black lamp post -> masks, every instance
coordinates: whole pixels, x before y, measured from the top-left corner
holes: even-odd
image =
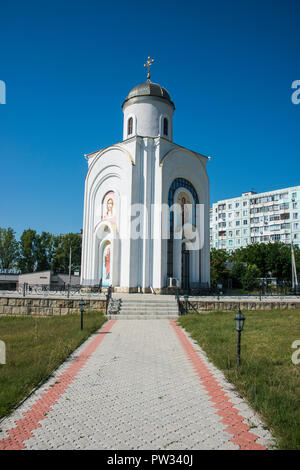
[[[239,307],[239,310],[235,317],[235,329],[237,330],[238,334],[237,353],[237,364],[238,368],[240,366],[240,362],[241,342],[241,333],[243,329],[245,320],[245,318],[242,313]]]
[[[81,299],[79,302],[80,311],[81,315],[81,330],[83,330],[83,315],[85,304],[83,300]]]

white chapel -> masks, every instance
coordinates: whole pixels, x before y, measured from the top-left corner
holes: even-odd
[[[173,116],[175,106],[167,90],[159,84],[150,81],[150,66],[153,60],[147,59],[148,74],[147,81],[132,88],[122,105],[123,115],[123,141],[85,156],[88,162],[88,169],[85,182],[81,283],[85,287],[99,286],[111,286],[118,292],[150,292],[163,293],[168,291],[168,287],[176,285],[181,289],[196,288],[210,282],[209,238],[209,183],[206,169],[208,157],[173,143]]]

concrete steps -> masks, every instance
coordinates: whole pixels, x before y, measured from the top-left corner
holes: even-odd
[[[164,319],[177,319],[179,315],[140,315],[142,314],[136,315],[113,314],[109,314],[106,316],[108,319],[127,320],[145,320]]]
[[[110,303],[108,311],[107,318],[112,319],[121,319],[126,320],[135,319],[176,319],[179,315],[177,303],[176,299],[172,296],[168,296],[147,294],[113,294]]]

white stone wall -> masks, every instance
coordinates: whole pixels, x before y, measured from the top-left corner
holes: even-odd
[[[174,179],[181,176],[191,182],[197,192],[200,204],[204,206],[203,230],[204,234],[204,245],[201,251],[201,266],[199,266],[199,252],[191,253],[190,274],[190,282],[210,282],[209,259],[209,221],[208,217],[209,201],[209,188],[206,170],[207,158],[178,146],[164,139],[136,137],[89,156],[89,168],[86,180],[85,195],[81,283],[85,285],[98,285],[100,280],[101,248],[108,239],[112,244],[112,270],[113,276],[112,285],[123,289],[150,288],[160,289],[167,286],[167,240],[161,240],[162,214],[153,212],[153,205],[168,204],[168,191]],[[106,221],[101,221],[101,203],[107,191],[113,191],[116,195],[117,221],[117,230]],[[141,228],[141,238],[133,239],[131,230],[129,204],[140,204],[146,208],[140,218]],[[181,271],[181,247],[174,251],[174,268],[180,281]],[[106,226],[106,236],[104,231]]]
[[[153,205],[168,204],[168,192],[174,178],[183,177],[192,183],[199,197],[199,203],[204,205],[204,245],[201,251],[201,267],[199,267],[199,253],[191,253],[190,278],[192,282],[209,282],[209,241],[208,226],[209,190],[206,169],[207,159],[161,138],[146,138],[136,137],[89,156],[89,170],[86,178],[81,281],[82,285],[98,285],[100,280],[101,248],[108,239],[112,244],[112,260],[113,286],[119,286],[124,289],[140,287],[146,289],[151,287],[159,289],[167,286],[167,240],[161,240],[162,214],[153,212]],[[104,196],[109,191],[116,193],[117,223],[117,230],[106,221],[101,221],[101,203]],[[141,217],[141,239],[132,239],[129,204],[140,204],[146,208]],[[181,271],[181,258],[179,249],[179,255],[174,254],[174,266],[179,278]],[[107,235],[103,232],[106,226],[108,231]]]
[[[82,285],[95,285],[99,284],[100,278],[99,272],[101,260],[100,261],[101,244],[104,240],[103,236],[104,228],[108,226],[109,232],[107,240],[114,241],[113,251],[114,253],[114,259],[112,259],[113,285],[129,285],[129,246],[127,241],[123,241],[119,239],[119,232],[123,230],[128,226],[129,221],[127,212],[121,208],[121,203],[126,206],[126,201],[130,203],[131,195],[132,163],[133,159],[129,149],[124,146],[117,145],[94,154],[89,157],[89,167],[85,184],[84,212],[83,231],[82,264],[81,281]],[[108,221],[101,221],[101,206],[104,195],[109,191],[114,191],[116,198],[118,208],[117,213],[117,231]],[[119,267],[123,266],[122,273]]]
[[[31,284],[48,285],[50,284],[51,272],[50,270],[47,271],[37,272],[25,274],[20,274],[18,279],[19,285],[26,283]]]
[[[137,102],[133,99],[125,103],[123,110],[124,114],[123,133],[123,140],[125,140],[136,135],[144,137],[154,137],[161,136],[172,141],[173,139],[173,123],[172,125],[173,108],[166,102],[155,98],[149,99],[148,97],[144,99],[139,98]],[[163,119],[165,116],[168,120],[168,136],[163,135]],[[128,136],[128,121],[131,116],[133,119],[133,133]]]

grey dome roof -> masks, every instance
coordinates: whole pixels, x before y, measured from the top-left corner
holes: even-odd
[[[154,83],[149,80],[147,80],[147,81],[136,86],[130,91],[122,106],[129,100],[133,98],[147,96],[155,96],[160,98],[169,102],[174,109],[175,109],[174,103],[172,102],[169,94],[167,90],[163,87],[156,83]]]

